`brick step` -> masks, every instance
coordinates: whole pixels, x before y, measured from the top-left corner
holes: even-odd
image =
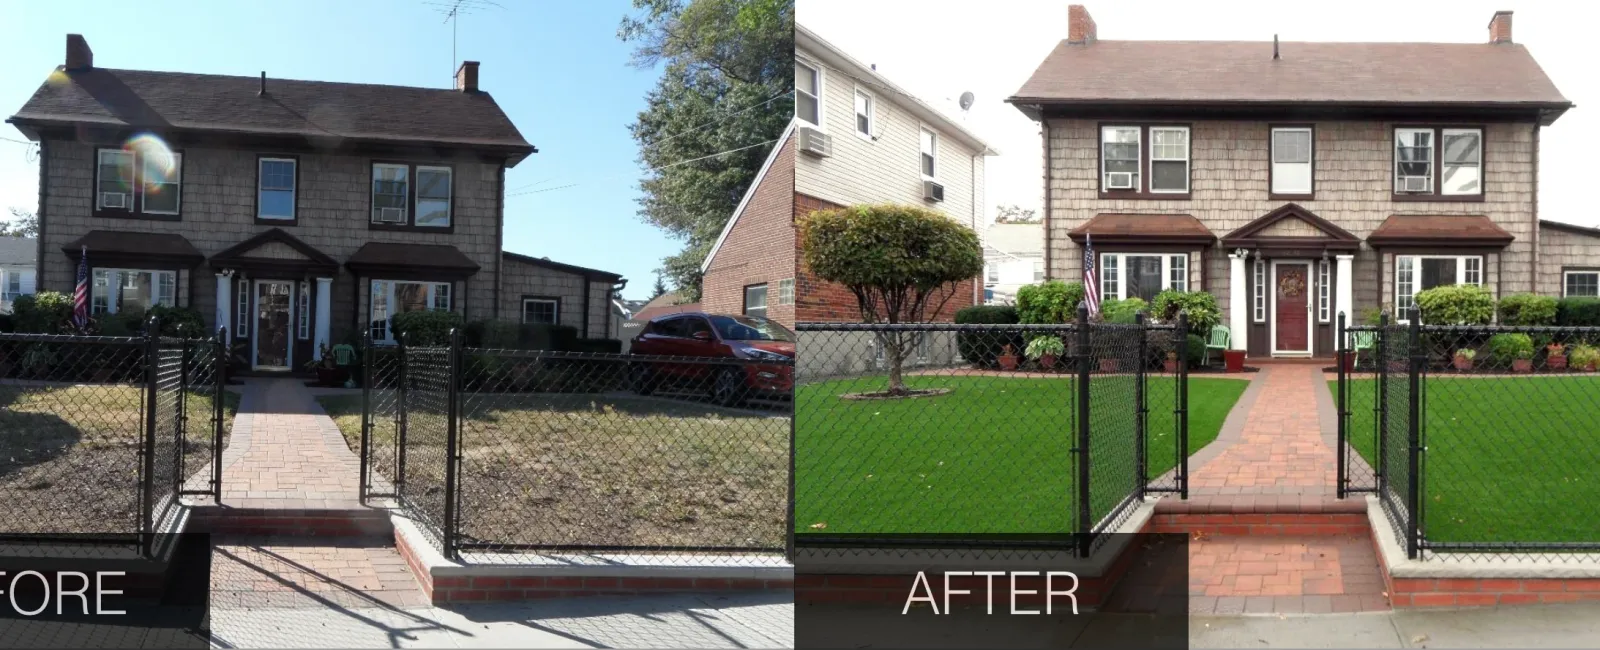
[[[230,508],[225,506],[205,505],[192,508],[190,525],[192,530],[214,534],[262,537],[370,538],[393,541],[393,527],[385,511],[366,508],[299,509],[271,508]]]
[[[1162,533],[1186,533],[1191,535],[1236,537],[1253,536],[1370,536],[1370,525],[1365,514],[1331,513],[1157,513],[1153,516],[1147,532]]]
[[[1313,534],[1305,535],[1255,532],[1243,535],[1197,535],[1189,544],[1190,613],[1207,614],[1309,614],[1385,610],[1391,606],[1385,594],[1385,578],[1369,538],[1363,534]]]

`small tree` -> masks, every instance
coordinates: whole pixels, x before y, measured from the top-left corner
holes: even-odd
[[[959,282],[977,277],[983,269],[982,247],[975,232],[938,213],[912,206],[879,204],[813,212],[799,221],[804,263],[819,278],[845,286],[856,297],[862,319],[869,323],[904,323],[925,321],[939,312],[957,292]],[[889,395],[907,395],[901,367],[913,339],[901,332],[879,332],[877,337],[889,366]]]

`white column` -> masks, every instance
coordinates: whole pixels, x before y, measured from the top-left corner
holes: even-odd
[[[314,329],[314,358],[318,360],[322,359],[322,349],[330,341],[331,285],[332,278],[319,276],[316,280],[316,299]]]
[[[1353,276],[1352,265],[1354,256],[1350,254],[1336,255],[1335,282],[1336,286],[1335,301],[1335,319],[1338,314],[1344,314],[1347,326],[1357,324],[1356,316],[1353,312]]]
[[[231,344],[233,334],[232,307],[233,303],[232,292],[233,283],[232,278],[233,270],[227,269],[215,274],[216,278],[216,292],[215,327],[225,327],[227,333],[225,343]]]
[[[1247,251],[1240,249],[1230,255],[1229,320],[1231,333],[1230,349],[1241,350],[1246,349],[1248,333],[1247,329],[1249,320],[1248,315],[1246,260]]]

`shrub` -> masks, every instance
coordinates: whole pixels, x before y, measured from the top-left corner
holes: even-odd
[[[1108,300],[1102,306],[1102,318],[1108,323],[1130,324],[1136,322],[1136,317],[1139,312],[1146,311],[1148,304],[1140,298],[1129,298],[1122,300]]]
[[[0,314],[0,333],[13,332],[15,326],[13,318],[11,314]]]
[[[1359,323],[1368,326],[1376,326],[1381,324],[1383,312],[1379,307],[1369,307],[1361,310],[1360,315]]]
[[[1201,367],[1205,358],[1205,339],[1196,334],[1189,334],[1187,337],[1187,350],[1188,362],[1190,367]]]
[[[1151,305],[1151,314],[1164,322],[1175,322],[1180,313],[1185,314],[1191,331],[1205,334],[1221,322],[1220,308],[1214,295],[1203,291],[1185,292],[1166,290],[1158,294]]]
[[[1495,310],[1494,300],[1488,288],[1473,285],[1448,285],[1425,290],[1416,294],[1415,301],[1421,311],[1423,323],[1433,325],[1486,325],[1492,321]]]
[[[993,367],[998,364],[997,357],[1003,350],[1005,345],[1010,344],[1014,350],[1022,348],[1022,338],[1018,332],[995,333],[991,332],[964,332],[957,334],[958,353],[968,362],[986,367]],[[973,306],[958,311],[955,315],[955,322],[959,324],[1015,324],[1020,322],[1017,309],[1010,306]]]
[[[1026,347],[1025,354],[1028,358],[1036,360],[1044,356],[1049,355],[1058,357],[1065,353],[1065,344],[1058,336],[1041,336],[1031,341]]]
[[[417,311],[403,312],[392,317],[394,331],[397,338],[409,335],[405,340],[410,346],[435,347],[449,345],[449,333],[451,329],[463,327],[461,314],[455,312],[439,310],[423,310]]]
[[[463,335],[464,345],[470,347],[508,349],[519,347],[519,340],[521,333],[520,324],[510,321],[482,320],[470,322],[466,324]]]
[[[162,305],[155,305],[144,316],[146,320],[152,316],[158,319],[161,334],[165,336],[180,336],[190,338],[204,338],[211,334],[206,331],[203,316],[196,310],[184,307],[170,307]]]
[[[579,338],[577,328],[570,326],[534,323],[520,324],[519,338],[516,347],[521,349],[561,351],[570,350],[576,345]]]
[[[1592,364],[1600,365],[1600,348],[1593,345],[1585,344],[1580,344],[1573,347],[1569,355],[1569,363],[1572,368],[1585,369]]]
[[[1501,360],[1524,359],[1532,359],[1534,352],[1534,345],[1530,336],[1523,334],[1502,333],[1491,336],[1489,343],[1489,348],[1494,357]]]
[[[1020,323],[1031,324],[1059,324],[1075,322],[1077,305],[1084,300],[1084,288],[1081,282],[1068,283],[1056,280],[1022,287],[1017,291],[1016,310]]]
[[[621,350],[622,342],[616,339],[593,339],[584,338],[575,340],[569,351],[586,353],[619,354]]]
[[[1527,293],[1508,295],[1501,299],[1498,306],[1499,320],[1502,325],[1519,326],[1547,326],[1556,324],[1558,308],[1558,299]]]
[[[1600,298],[1584,297],[1573,297],[1559,300],[1557,305],[1556,324],[1560,326],[1600,326]]]
[[[70,318],[73,310],[71,298],[63,293],[51,291],[42,291],[30,296],[26,295],[18,297],[13,303],[13,319],[16,332],[53,334],[71,330]]]

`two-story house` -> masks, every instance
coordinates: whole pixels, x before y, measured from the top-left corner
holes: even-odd
[[[80,257],[91,268],[90,308],[96,316],[160,305],[191,307],[205,315],[209,327],[226,327],[254,370],[291,370],[320,355],[321,347],[370,334],[378,342],[393,342],[392,316],[421,309],[453,310],[468,320],[492,319],[569,324],[593,338],[608,333],[618,275],[502,251],[505,171],[536,152],[478,81],[478,62],[462,63],[453,90],[217,75],[98,68],[83,36],[68,35],[65,61],[8,121],[40,146],[38,289],[72,293]]]
[[[821,281],[803,269],[795,228],[796,219],[815,210],[869,203],[899,203],[928,207],[976,230],[982,222],[984,157],[996,153],[966,127],[797,23],[795,116],[703,263],[702,308],[708,312],[762,314],[784,324],[860,320],[855,297],[842,287]],[[958,308],[981,302],[981,285],[975,279],[961,284],[940,315],[946,319]]]
[[[1085,242],[1092,243],[1104,299],[1151,298],[1162,289],[1205,290],[1217,296],[1236,347],[1253,356],[1330,356],[1338,313],[1354,319],[1374,307],[1405,315],[1418,292],[1438,285],[1477,284],[1499,296],[1523,291],[1556,295],[1590,293],[1600,239],[1593,230],[1540,221],[1538,200],[1539,133],[1572,106],[1512,35],[1510,11],[1492,16],[1487,43],[1150,42],[1099,40],[1088,10],[1075,4],[1068,11],[1068,33],[1009,102],[1041,124],[1044,142],[1046,266],[1051,278],[1081,280]]]

